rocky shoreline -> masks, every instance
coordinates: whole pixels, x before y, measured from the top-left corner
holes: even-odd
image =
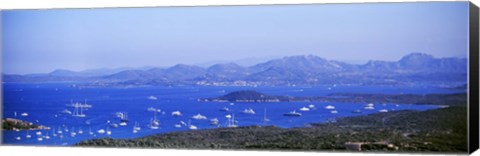
[[[47,130],[51,128],[43,125],[35,125],[31,122],[20,120],[21,119],[5,118],[7,119],[2,119],[2,129],[5,130],[12,130],[16,131],[25,130]]]

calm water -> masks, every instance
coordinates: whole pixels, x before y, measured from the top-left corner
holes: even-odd
[[[307,103],[303,102],[257,103],[223,103],[197,102],[197,98],[217,97],[232,91],[250,89],[273,95],[308,96],[319,96],[331,93],[378,93],[397,94],[412,93],[416,94],[435,93],[451,93],[459,91],[425,85],[399,87],[395,86],[321,86],[308,88],[302,87],[174,87],[105,88],[78,88],[70,87],[71,84],[13,84],[3,83],[4,94],[3,109],[4,117],[16,118],[51,127],[56,130],[10,131],[4,131],[3,139],[5,144],[40,145],[70,145],[88,139],[107,137],[118,138],[134,138],[159,133],[190,130],[186,127],[177,128],[173,126],[181,121],[195,125],[200,129],[213,128],[217,127],[210,124],[209,120],[200,120],[190,119],[194,115],[200,113],[209,119],[218,117],[220,126],[225,126],[227,121],[226,115],[234,114],[239,126],[256,125],[275,125],[281,127],[297,127],[304,126],[309,123],[327,122],[338,117],[362,115],[377,113],[381,109],[386,109],[390,111],[399,110],[425,110],[438,108],[438,106],[427,105],[389,104],[384,105],[380,104],[375,104],[375,110],[363,110],[364,103],[321,103],[315,102]],[[60,113],[65,109],[74,110],[66,105],[71,101],[78,102],[85,102],[94,106],[85,111],[86,117],[82,118]],[[150,107],[161,109],[157,116],[160,121],[160,128],[155,130],[147,128],[148,124],[154,113],[146,110]],[[115,116],[115,112],[128,112],[129,125],[116,128],[110,127],[108,121],[112,123],[119,123],[120,119]],[[300,112],[299,108],[313,104],[317,108],[303,113],[301,117],[288,117],[282,115],[293,110]],[[134,134],[132,130],[135,121],[139,122],[141,129],[138,133]],[[107,129],[108,126],[112,132],[110,136],[96,132],[100,129]],[[323,107],[333,105],[339,113],[333,114]],[[240,112],[247,108],[252,108],[257,114],[245,114]],[[83,130],[85,134],[77,134],[74,138],[70,134],[72,130],[78,132],[79,128]],[[184,116],[176,117],[172,116],[170,112],[179,110]],[[262,122],[265,108],[270,122]],[[226,113],[218,110],[227,106],[231,111]],[[351,113],[356,109],[361,109],[363,113]],[[148,99],[149,96],[156,96],[157,100]],[[89,135],[90,128],[96,135]],[[55,133],[60,129],[64,132],[61,134]],[[21,116],[25,111],[29,116]],[[27,133],[33,137],[26,138]],[[19,136],[22,140],[15,140]],[[46,139],[47,134],[51,139]],[[36,135],[39,131],[42,135]],[[44,138],[40,142],[38,138]]]

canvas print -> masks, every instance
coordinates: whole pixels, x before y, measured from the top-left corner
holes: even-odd
[[[159,148],[329,151],[437,152],[465,153],[468,149],[467,119],[468,37],[468,2],[424,2],[420,3],[381,3],[236,6],[69,9],[24,10],[2,10],[2,144],[9,145],[108,147]]]

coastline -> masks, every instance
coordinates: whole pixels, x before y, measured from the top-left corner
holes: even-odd
[[[463,131],[466,127],[466,120],[459,120],[464,117],[455,114],[466,113],[466,107],[458,106],[424,111],[398,111],[383,113],[378,113],[362,116],[339,118],[333,123],[321,123],[317,124],[313,123],[309,126],[290,128],[281,128],[274,126],[249,126],[233,128],[220,128],[192,131],[174,132],[158,134],[132,139],[119,139],[105,138],[81,141],[74,146],[134,147],[135,148],[186,148],[209,149],[228,149],[283,150],[311,150],[315,151],[328,150],[357,150],[348,147],[354,144],[360,143],[360,151],[431,151],[454,152],[462,152],[466,151],[466,139],[467,137]]]

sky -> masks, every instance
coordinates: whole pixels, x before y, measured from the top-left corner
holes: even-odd
[[[44,73],[59,69],[78,71],[87,69],[153,66],[166,67],[178,64],[204,64],[208,62],[226,62],[240,60],[250,60],[312,54],[328,59],[344,61],[352,63],[364,63],[370,60],[380,60],[395,61],[412,52],[420,52],[430,54],[436,57],[467,57],[468,49],[468,2],[425,2],[421,3],[389,3],[343,4],[290,5],[236,6],[184,7],[82,9],[20,10],[1,10],[2,42],[2,73],[12,74]]]

